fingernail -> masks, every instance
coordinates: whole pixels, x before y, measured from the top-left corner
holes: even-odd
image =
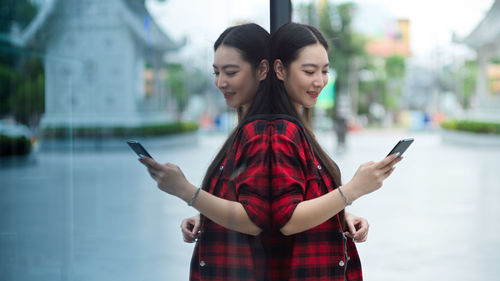
[[[398,151],[396,154],[396,158],[400,156],[400,153]]]

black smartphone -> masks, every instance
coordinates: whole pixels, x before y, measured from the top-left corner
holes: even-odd
[[[132,148],[130,149],[134,150],[139,157],[142,158],[146,156],[150,158],[153,158],[141,144],[139,141],[131,140],[130,140],[126,143]]]
[[[413,142],[414,140],[413,138],[409,138],[407,139],[403,139],[399,141],[389,153],[387,156],[389,156],[392,154],[399,152],[401,156]]]

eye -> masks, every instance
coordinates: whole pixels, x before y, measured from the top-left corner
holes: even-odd
[[[313,75],[314,73],[314,71],[304,70],[304,72],[308,75]]]
[[[236,71],[229,71],[225,73],[227,74],[225,75],[229,76],[233,76],[238,72]]]
[[[328,74],[330,72],[327,70],[323,70],[322,73],[324,74]]]

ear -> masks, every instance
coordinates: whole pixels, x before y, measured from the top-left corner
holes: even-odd
[[[281,60],[280,59],[276,59],[274,62],[274,70],[278,79],[282,81],[284,81],[286,77],[286,71],[284,66]]]
[[[265,59],[263,59],[260,63],[257,70],[257,77],[259,81],[261,81],[265,80],[269,72],[269,61]]]

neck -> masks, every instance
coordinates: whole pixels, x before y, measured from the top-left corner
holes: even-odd
[[[294,102],[293,101],[293,105],[296,111],[299,115],[302,115],[303,111],[303,106],[301,104]]]

